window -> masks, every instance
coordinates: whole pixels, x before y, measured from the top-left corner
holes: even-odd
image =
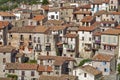
[[[104,68],[104,72],[108,72],[108,69],[106,68]]]
[[[82,40],[84,40],[84,37],[82,37]]]
[[[58,70],[56,73],[57,74],[59,74]]]
[[[60,67],[59,66],[55,66],[55,70],[59,70]]]
[[[31,71],[31,76],[34,76],[35,75],[34,71]]]
[[[30,34],[29,36],[29,40],[32,40],[32,36]]]
[[[5,70],[2,71],[5,72]]]
[[[103,65],[106,65],[106,62],[102,62]]]
[[[40,37],[38,37],[38,43],[40,43]]]
[[[73,41],[73,38],[71,38],[71,41]]]
[[[58,15],[56,15],[56,19],[58,19]]]
[[[113,1],[111,1],[111,4],[113,4]]]
[[[36,43],[36,37],[34,37],[34,43]]]
[[[3,52],[4,56],[6,53],[7,52]]]
[[[3,58],[3,63],[6,63],[6,58]]]
[[[84,34],[84,31],[82,31],[82,34]]]
[[[12,38],[12,35],[8,36],[11,38]]]
[[[25,71],[22,71],[22,76],[25,76]]]
[[[54,13],[57,14],[57,12]]]
[[[50,75],[50,72],[47,72],[48,75]]]
[[[20,35],[20,40],[23,40],[23,35]]]
[[[51,46],[46,46],[46,51],[51,51]]]
[[[89,38],[89,41],[91,41],[91,38]]]
[[[39,75],[42,75],[42,72],[39,72]]]
[[[51,15],[51,19],[54,19],[54,15]]]
[[[84,77],[87,77],[87,73],[84,73]]]

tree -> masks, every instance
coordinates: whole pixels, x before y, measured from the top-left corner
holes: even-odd
[[[90,62],[92,60],[88,59],[83,59],[79,64],[78,66],[82,66],[83,65],[87,62]]]
[[[42,3],[42,5],[45,5],[49,4],[48,0],[43,0]]]
[[[119,62],[117,70],[120,75],[120,64]]]

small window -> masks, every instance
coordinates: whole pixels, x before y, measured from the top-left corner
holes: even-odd
[[[104,72],[108,72],[108,69],[106,68],[104,68]]]
[[[22,76],[25,76],[25,71],[22,71],[21,75],[22,73]]]
[[[84,37],[82,37],[82,40],[84,40]]]
[[[6,63],[6,58],[3,58],[3,63]]]
[[[35,75],[34,71],[31,71],[31,76],[34,76]]]
[[[91,38],[89,38],[89,41],[91,41]]]
[[[82,34],[84,34],[84,31],[82,31]]]
[[[103,62],[103,65],[106,65],[106,62]]]
[[[2,71],[5,72],[5,70]]]
[[[3,52],[4,56],[6,53],[7,52]]]
[[[71,41],[73,41],[73,38],[71,38]]]
[[[87,77],[87,73],[84,73],[84,77]]]

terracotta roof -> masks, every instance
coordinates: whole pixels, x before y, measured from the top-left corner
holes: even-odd
[[[45,10],[49,10],[49,6],[41,6],[41,8],[43,8]]]
[[[101,23],[106,24],[115,24],[117,22],[113,21],[101,21]]]
[[[103,14],[109,13],[108,12],[104,10],[99,10],[101,11],[97,11],[94,15],[95,16],[101,16]]]
[[[86,16],[80,21],[83,22],[90,22],[95,18],[92,16]]]
[[[40,21],[44,19],[46,17],[43,15],[36,15],[33,19],[33,20]]]
[[[7,53],[11,53],[14,49],[15,51],[15,47],[9,45],[7,46],[0,46],[0,53],[6,52]]]
[[[63,30],[67,27],[65,26],[53,26],[49,28],[51,29],[50,30],[54,31]]]
[[[97,55],[96,53],[95,57],[94,55],[92,59],[94,61],[107,61],[107,62],[111,61],[114,57],[113,55],[103,54],[98,53]]]
[[[16,33],[29,33],[34,31],[32,30],[36,27],[34,26],[26,26],[24,27],[14,27],[10,30],[9,31],[9,32]]]
[[[39,65],[38,70],[38,71],[45,72],[52,72],[53,71],[52,66],[47,66]]]
[[[76,11],[72,13],[75,14],[86,14],[90,15],[91,13],[91,11]]]
[[[80,8],[87,9],[91,9],[91,4],[87,4],[85,5],[81,5]]]
[[[114,12],[116,11],[112,12],[109,12],[110,14],[115,15],[120,15],[120,12]]]
[[[7,21],[0,21],[0,29],[1,29],[8,26],[9,24],[9,22]]]
[[[66,61],[74,61],[74,59],[69,57],[65,57],[57,56],[38,56],[38,60],[49,60],[49,59],[51,60],[55,60],[56,61],[52,64],[57,65],[61,65]]]
[[[44,33],[50,29],[47,27],[42,26],[38,26],[34,28],[33,31],[33,32],[38,33]]]
[[[11,13],[7,12],[0,12],[0,15],[3,16],[14,16],[15,18],[15,15]]]
[[[115,35],[116,35],[120,34],[120,30],[118,29],[107,29],[106,31],[102,32],[102,34]]]
[[[77,76],[67,75],[55,76],[49,76],[41,75],[39,79],[40,80],[77,80]]]
[[[80,26],[79,29],[79,31],[92,31],[96,29],[98,27],[92,26]]]
[[[10,69],[17,70],[37,70],[38,64],[30,63],[6,63],[5,69],[8,70],[12,70]]]
[[[66,7],[62,7],[59,9],[75,9],[75,6],[64,6]]]
[[[63,37],[71,38],[75,38],[79,35],[77,34],[73,34],[69,33],[67,34]]]
[[[93,35],[96,36],[101,36],[102,32],[98,31],[99,32],[94,32]]]
[[[115,26],[116,29],[120,29],[120,25],[119,24],[116,28]]]
[[[102,72],[93,67],[89,65],[86,65],[79,68],[87,72],[96,76],[97,75],[101,74],[102,76]]]
[[[15,79],[3,77],[0,77],[0,80],[15,80]]]
[[[60,20],[49,20],[44,24],[50,24],[57,25],[61,25],[65,22],[64,21]]]

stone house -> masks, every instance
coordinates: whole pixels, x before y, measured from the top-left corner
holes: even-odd
[[[42,25],[43,25],[43,23],[47,21],[47,17],[46,17],[43,15],[37,15],[31,19],[28,19],[28,25],[32,26],[31,25],[33,26]]]
[[[109,11],[118,11],[119,0],[109,0]]]
[[[115,72],[116,68],[116,61],[115,56],[107,54],[105,54],[97,53],[94,57],[93,55],[92,62],[92,66],[96,68],[97,70],[102,71],[102,74],[105,75],[109,75]]]
[[[64,7],[61,7],[60,10],[60,19],[65,21],[66,22],[71,22],[73,18],[73,13],[75,9],[75,7],[73,6],[68,6]]]
[[[75,20],[75,22],[79,23],[85,16],[89,16],[92,15],[91,10],[91,6],[89,5],[85,5],[78,7],[78,9],[77,10],[73,12],[73,20]]]
[[[38,80],[39,76],[38,71],[37,73],[38,64],[32,63],[6,63],[5,69],[6,71],[6,73],[16,75],[18,76],[18,80]],[[14,65],[14,66],[13,67],[13,65]]]
[[[73,57],[79,57],[79,38],[78,34],[73,34],[69,33],[65,35],[64,38],[63,47],[63,51],[62,56]]]
[[[60,13],[59,8],[51,8],[48,13],[48,20],[59,20],[60,18]]]
[[[91,16],[85,16],[80,22],[80,26],[92,26],[90,25],[94,24],[95,20],[95,17]]]
[[[0,77],[4,77],[6,72],[5,69],[5,64],[8,63],[15,62],[15,56],[17,53],[14,47],[10,46],[1,46],[0,49],[0,62],[1,60],[0,65],[0,70],[1,74],[0,72]]]
[[[72,70],[74,66],[74,59],[69,57],[53,56],[39,56],[38,59],[38,64],[41,65],[50,67],[51,65],[52,69],[52,71],[53,72],[49,73],[55,76],[59,76],[63,74],[73,75],[72,74]]]
[[[7,21],[11,22],[12,20],[16,20],[16,16],[12,13],[8,12],[0,12],[0,21]]]
[[[80,79],[85,80],[101,80],[102,76],[102,72],[93,67],[89,65],[85,65],[85,66],[78,67],[74,69],[73,70],[73,75],[78,77],[78,80],[82,80]]]
[[[120,55],[120,51],[119,53],[120,49],[119,51],[119,45],[120,47],[119,42],[120,42],[119,39],[120,30],[118,29],[109,29],[107,30],[103,32],[102,31],[101,38],[101,50],[98,52],[104,53],[108,53],[112,55],[113,55],[118,55],[119,58]],[[118,54],[116,54],[116,53],[117,53]]]

